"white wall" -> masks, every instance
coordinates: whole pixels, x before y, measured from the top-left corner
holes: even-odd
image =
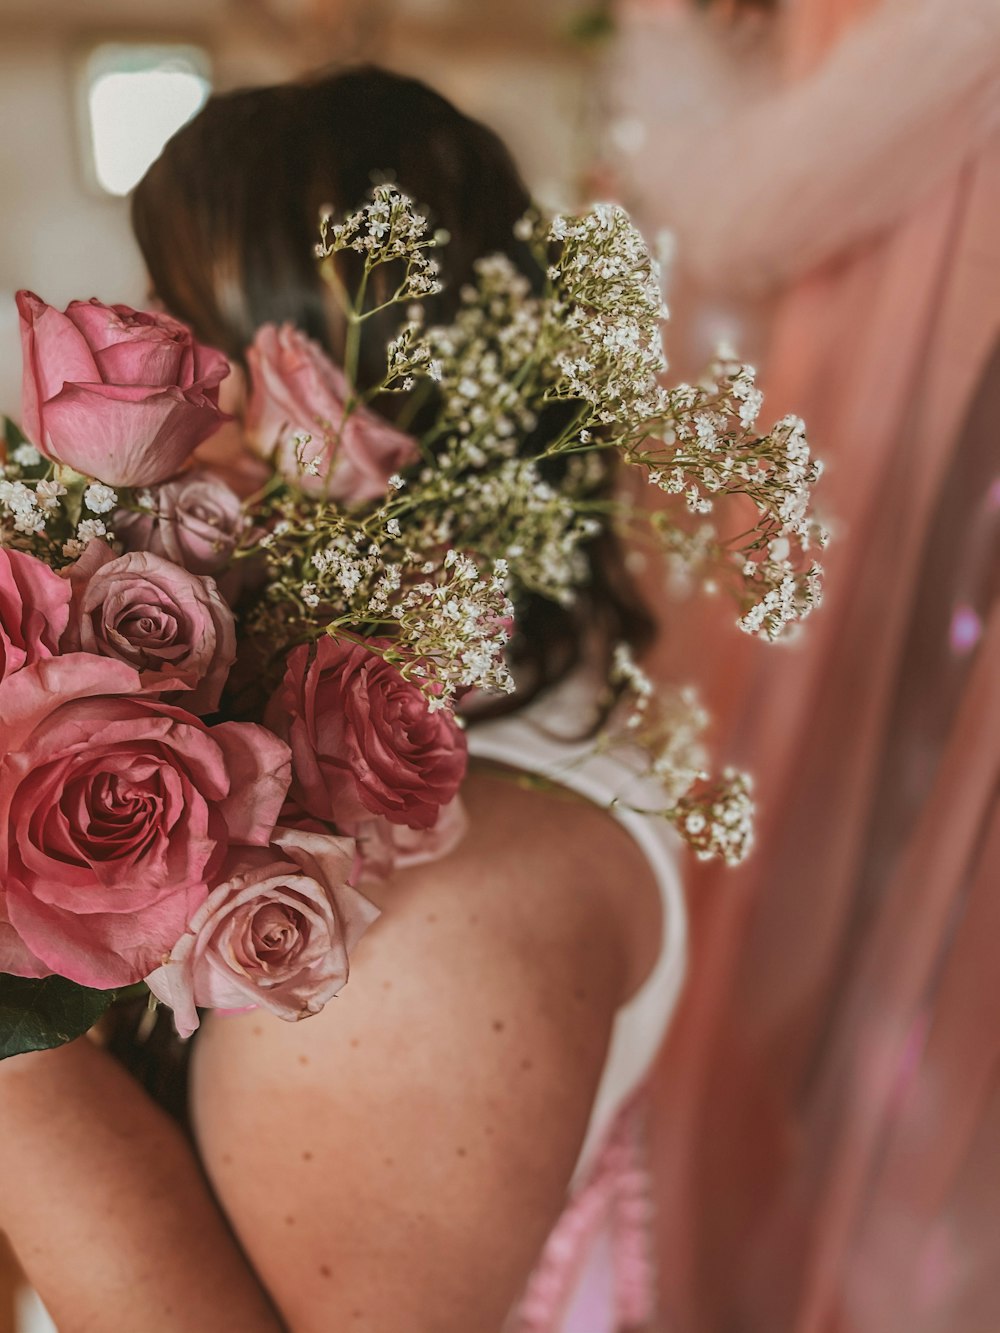
[[[101,194],[87,182],[78,141],[75,71],[83,51],[100,40],[138,36],[203,43],[215,54],[219,82],[227,84],[285,78],[286,64],[260,40],[248,39],[234,23],[232,41],[227,38],[225,0],[178,0],[146,7],[145,18],[157,17],[156,28],[136,28],[134,4],[123,5],[113,0],[64,7],[41,0],[0,0],[0,237],[0,411],[19,416],[20,349],[13,293],[24,286],[61,308],[71,299],[99,296],[103,301],[142,305],[146,290],[144,270],[128,224],[128,201]]]
[[[282,80],[300,71],[360,55],[425,78],[465,110],[492,125],[509,142],[530,186],[548,203],[569,198],[586,153],[579,136],[587,79],[587,61],[558,35],[571,0],[521,0],[518,22],[499,22],[503,7],[476,9],[456,0],[393,0],[383,6],[388,20],[370,31],[364,49],[344,39],[347,29],[330,26],[309,32],[294,17],[308,5],[274,0],[247,6],[242,0],[158,0],[139,6],[127,0],[0,0],[0,309],[0,411],[19,416],[20,351],[13,291],[26,286],[54,305],[92,296],[141,306],[145,295],[145,275],[129,228],[127,201],[99,195],[87,183],[80,159],[74,83],[75,61],[96,41],[135,36],[199,42],[212,54],[218,88]],[[280,18],[285,7],[293,20]]]
[[[84,188],[77,163],[71,73],[73,53],[69,41],[27,32],[17,35],[4,34],[0,54],[0,185],[0,409],[17,415],[20,379],[20,356],[13,291],[28,286],[49,302],[63,304],[74,298],[100,294],[103,300],[140,301],[144,287],[142,266],[131,239],[125,202],[91,194]]]

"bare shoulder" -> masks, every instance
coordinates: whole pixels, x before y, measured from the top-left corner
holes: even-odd
[[[379,894],[384,913],[355,952],[350,983],[320,1016],[293,1026],[256,1014],[210,1020],[197,1041],[194,1087],[195,1118],[206,1167],[244,1245],[294,1333],[329,1329],[495,1332],[519,1291],[563,1202],[605,1058],[614,1012],[633,987],[638,939],[645,938],[656,892],[642,854],[608,814],[563,793],[524,789],[509,775],[477,770],[466,783],[471,833],[449,858],[402,874]]]

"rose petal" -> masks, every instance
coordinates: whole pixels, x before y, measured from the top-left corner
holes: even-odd
[[[86,342],[70,320],[29,291],[21,290],[15,295],[19,314],[23,364],[22,393],[22,427],[29,439],[44,450],[45,441],[41,415],[42,404],[60,391],[65,382],[100,382],[100,375]]]
[[[133,387],[69,383],[43,406],[48,455],[112,486],[147,486],[163,480],[177,473],[196,446],[228,419],[201,394],[185,394],[176,387],[145,389]]]

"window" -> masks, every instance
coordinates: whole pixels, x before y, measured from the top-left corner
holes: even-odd
[[[101,191],[116,196],[128,195],[160,152],[166,141],[201,108],[211,90],[211,67],[207,51],[192,45],[121,42],[101,44],[91,49],[83,64],[82,107],[87,132],[85,136],[88,176]]]

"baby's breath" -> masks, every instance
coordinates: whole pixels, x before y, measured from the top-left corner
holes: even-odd
[[[700,383],[664,386],[663,305],[657,265],[623,209],[602,204],[578,216],[529,214],[514,227],[516,241],[534,255],[535,269],[498,254],[477,260],[449,324],[428,323],[422,302],[442,286],[431,250],[446,240],[395,185],[381,184],[362,207],[340,220],[324,218],[318,254],[347,318],[345,370],[353,391],[345,414],[383,394],[403,397],[401,424],[420,419],[420,460],[404,475],[393,475],[382,502],[349,511],[277,488],[257,507],[261,530],[245,553],[263,555],[269,579],[243,616],[277,663],[288,645],[324,633],[363,637],[422,688],[432,707],[451,707],[466,689],[505,691],[513,688],[505,653],[515,608],[529,595],[571,607],[591,576],[587,547],[614,524],[630,535],[643,525],[653,534],[676,579],[734,595],[740,629],[777,638],[819,602],[821,571],[814,554],[826,539],[811,513],[811,491],[819,474],[800,421],[789,416],[768,430],[758,426],[763,400],[753,372],[724,348]],[[669,805],[662,812],[699,854],[737,861],[750,845],[749,779],[732,771],[710,779],[700,737],[706,718],[694,697],[685,694],[665,708],[642,670],[622,647],[613,660],[613,685],[626,696],[623,727],[642,746]],[[361,326],[374,312],[401,308],[382,380],[363,392],[355,383]],[[613,459],[640,471],[665,497],[662,506],[638,506],[608,492]],[[359,291],[345,291],[338,254],[362,259]],[[34,496],[17,500],[22,523],[34,522],[40,506]],[[369,275],[387,264],[394,275],[369,286]]]
[[[30,443],[22,440],[11,449],[0,474],[0,545],[16,548],[34,555],[56,569],[79,557],[90,540],[109,537],[107,527],[100,515],[110,512],[120,502],[135,504],[132,492],[119,492],[67,468],[52,464]],[[7,422],[8,433],[16,429]]]
[[[321,241],[317,248],[318,257],[325,260],[340,252],[349,250],[363,256],[367,270],[400,260],[405,266],[404,276],[392,298],[393,302],[418,301],[441,290],[437,262],[425,252],[440,243],[437,235],[428,235],[428,221],[407,196],[390,183],[374,187],[370,202],[338,223],[325,216],[321,222]]]

